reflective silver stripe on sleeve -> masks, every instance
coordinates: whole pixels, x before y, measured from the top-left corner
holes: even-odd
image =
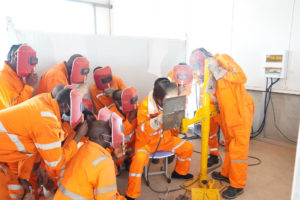
[[[9,194],[10,198],[13,199],[22,199],[23,198],[23,194]]]
[[[56,167],[60,162],[62,158],[62,154],[59,159],[56,161],[48,162],[50,161],[44,160],[47,165],[51,167]]]
[[[68,190],[62,185],[60,185],[59,188],[60,191],[66,196],[72,199],[77,200],[85,200],[85,198]]]
[[[112,103],[112,104],[106,107],[110,108],[116,104]]]
[[[5,167],[3,167],[0,163],[0,169],[2,169],[5,175],[7,172],[7,171]]]
[[[134,150],[133,146],[132,148],[128,148],[127,151],[128,152],[132,151],[133,150]]]
[[[160,131],[155,132],[149,135],[152,136],[159,134],[163,132],[163,130],[158,130]]]
[[[143,152],[146,153],[149,157],[150,155],[150,153],[148,151],[141,149],[137,150],[135,153],[139,152]]]
[[[217,133],[208,137],[211,139],[212,139],[212,138],[217,136]]]
[[[58,120],[56,116],[57,115],[55,115],[52,113],[48,111],[41,111],[41,116],[44,117],[51,117],[56,119],[57,120]]]
[[[218,148],[210,148],[209,151],[218,151]]]
[[[129,172],[129,176],[134,177],[141,177],[142,175],[143,174],[130,173]]]
[[[183,162],[186,161],[191,161],[191,158],[181,159],[183,158],[177,157],[177,159]]]
[[[113,185],[101,188],[95,189],[94,191],[94,195],[103,194],[116,190],[117,190],[117,188],[116,184]]]
[[[186,142],[184,139],[183,141],[173,148],[172,150],[173,154],[175,150],[181,146]]]
[[[12,184],[8,185],[7,189],[8,187],[8,190],[23,190],[23,187],[21,185],[15,184]]]
[[[61,147],[61,143],[62,142],[58,141],[53,143],[43,144],[35,143],[35,146],[40,149],[44,150],[48,150],[57,148]]]
[[[11,100],[8,104],[4,105],[6,108],[10,107],[13,102],[18,98],[16,97],[15,96],[12,100],[12,102]]]
[[[247,159],[243,160],[231,160],[231,162],[245,162],[249,160]]]
[[[144,126],[146,122],[144,122],[141,126],[141,131],[144,132]]]
[[[132,140],[131,139],[131,138],[135,132],[135,130],[133,131],[124,138],[128,141]]]
[[[95,166],[102,161],[108,158],[108,156],[104,155],[102,156],[101,156],[94,161],[93,162],[92,164]]]
[[[60,176],[59,180],[57,184],[59,186],[60,185],[63,178],[64,173],[65,169],[65,165],[64,165],[61,170]]]
[[[104,95],[106,93],[100,93],[96,95],[96,99],[97,98]]]
[[[16,146],[18,150],[19,151],[25,153],[26,153],[25,148],[23,144],[19,139],[17,135],[12,134],[8,133],[4,126],[3,125],[1,121],[0,123],[0,132],[2,132],[6,134]]]

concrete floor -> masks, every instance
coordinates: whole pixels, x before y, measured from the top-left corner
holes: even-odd
[[[248,168],[248,179],[244,194],[235,199],[237,200],[264,200],[268,199],[277,200],[286,200],[290,199],[293,175],[296,150],[294,146],[288,147],[284,147],[263,142],[254,140],[251,140],[250,145],[250,150],[249,155],[257,157],[262,160],[262,164],[258,166],[253,166]],[[164,200],[175,200],[180,195],[186,195],[190,200],[190,193],[183,190],[166,195],[154,193],[147,187],[144,180],[142,181],[141,196],[137,199],[144,200],[153,200],[157,199]],[[150,176],[151,185],[154,189],[161,190],[172,189],[177,188],[184,181],[173,179],[169,185],[163,175]],[[121,194],[126,194],[128,171],[122,171],[121,175],[117,177],[118,189]],[[196,175],[199,173],[200,159],[200,154],[194,152],[193,155],[190,172]],[[195,150],[200,151],[201,140],[192,140]],[[159,169],[162,165],[162,161],[156,165],[152,164],[150,171]],[[169,165],[169,171],[172,172],[174,168],[175,162]],[[224,158],[224,148],[220,146],[220,151],[223,158]],[[249,158],[249,164],[257,162],[254,159]],[[220,171],[220,167],[217,171]]]

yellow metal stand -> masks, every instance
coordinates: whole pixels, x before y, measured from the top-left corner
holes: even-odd
[[[219,189],[226,186],[221,184],[223,183],[213,181],[209,179],[207,175],[208,146],[209,139],[210,119],[212,117],[217,113],[216,107],[210,103],[210,96],[204,89],[202,106],[199,110],[198,108],[194,118],[190,119],[184,118],[182,121],[182,133],[186,133],[188,130],[188,126],[195,123],[202,122],[202,138],[201,153],[201,157],[200,176],[186,182],[182,186],[191,191],[192,195],[192,200],[220,200],[220,193]],[[206,87],[210,73],[207,67],[208,61],[206,58],[205,62],[204,85],[205,89]],[[199,177],[199,181],[194,181],[198,179]]]

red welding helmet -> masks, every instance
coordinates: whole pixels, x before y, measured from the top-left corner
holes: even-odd
[[[136,109],[136,105],[138,98],[136,91],[134,87],[130,87],[123,90],[121,95],[122,109],[123,113],[128,113]]]
[[[22,77],[26,77],[35,69],[37,62],[38,64],[38,59],[36,56],[36,51],[31,47],[25,44],[23,45],[21,45],[16,52],[17,52],[17,63],[16,70],[18,75]]]
[[[75,58],[72,65],[72,69],[70,77],[70,80],[72,84],[79,84],[83,83],[86,79],[87,76],[89,72],[89,61],[84,57],[79,57]]]
[[[182,64],[174,66],[173,71],[173,77],[176,83],[179,84],[190,84],[192,82],[193,78],[192,68],[189,65],[185,64]]]
[[[96,85],[99,90],[103,90],[112,86],[113,83],[112,74],[111,68],[108,66],[101,68],[96,68],[94,71],[94,80]]]

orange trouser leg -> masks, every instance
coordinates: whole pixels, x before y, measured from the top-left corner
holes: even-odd
[[[126,193],[127,196],[132,198],[136,198],[140,195],[141,185],[141,181],[143,170],[145,166],[148,162],[150,153],[144,148],[140,148],[142,149],[138,149],[132,159],[132,162],[130,166],[129,172],[128,183],[128,187]]]
[[[225,149],[230,151],[226,155],[224,163],[221,174],[224,176],[229,177],[231,186],[237,188],[244,188],[246,185],[247,175],[248,161],[249,143],[251,130],[252,118],[252,112],[249,112],[249,116],[245,115],[245,123],[238,126],[232,128],[228,128],[224,135],[225,139]]]
[[[219,125],[215,117],[214,117],[210,120],[210,124],[209,141],[209,153],[212,155],[218,156],[219,155],[218,146],[219,146],[218,143],[218,134],[217,136],[219,129]]]
[[[16,171],[18,163],[10,163],[8,168],[7,169],[7,173],[6,175],[8,179],[7,182],[7,188],[8,194],[10,198],[8,199],[15,200],[21,200],[24,194],[24,190],[21,184],[19,183],[18,178]]]
[[[9,179],[8,170],[9,170],[8,167],[4,166],[4,164],[2,163],[0,163],[0,200],[5,200],[10,199],[8,192],[7,185]]]
[[[176,161],[175,170],[178,174],[185,175],[189,172],[193,150],[193,145],[189,142],[184,140],[177,137],[172,137],[173,141],[173,146],[171,149],[169,148],[164,149],[163,147],[159,150],[173,151],[176,156]]]
[[[158,151],[173,151],[177,158],[175,169],[176,172],[182,175],[186,175],[188,172],[190,167],[192,154],[193,152],[193,147],[191,143],[182,139],[173,136],[171,140],[166,143],[162,140],[161,144],[158,149]],[[131,164],[129,172],[128,184],[128,188],[126,193],[127,197],[136,198],[140,195],[141,185],[141,181],[143,170],[145,166],[149,160],[149,156],[154,152],[150,152],[145,148],[141,148],[136,151]]]

